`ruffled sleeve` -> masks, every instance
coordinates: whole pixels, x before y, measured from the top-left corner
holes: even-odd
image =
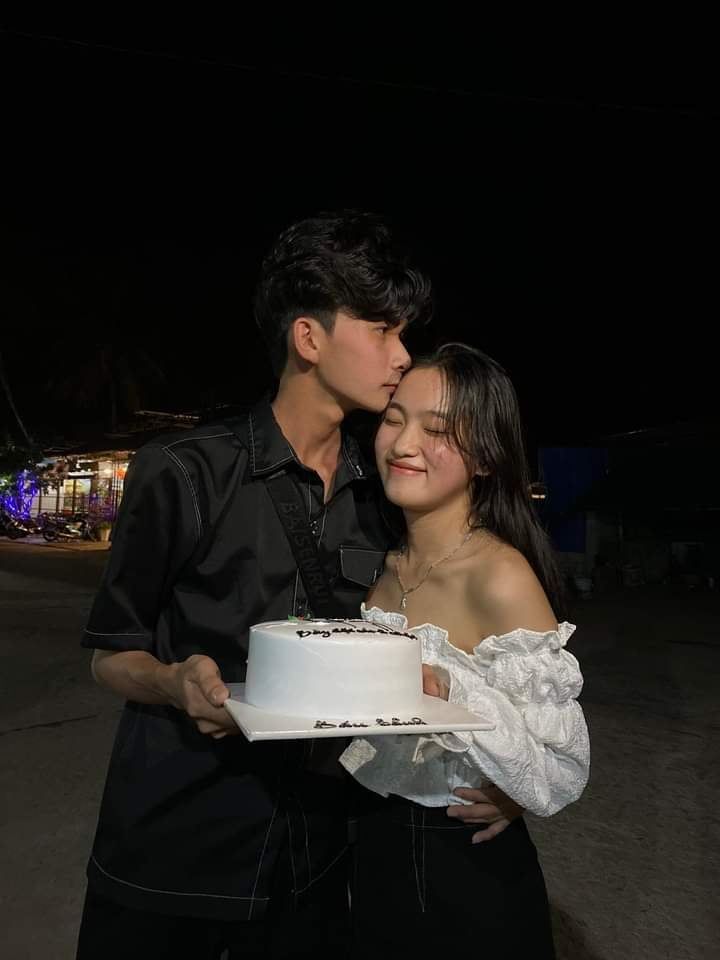
[[[423,661],[448,673],[450,680],[449,699],[495,723],[494,730],[433,734],[419,738],[411,758],[411,763],[424,766],[437,757],[439,747],[460,762],[462,785],[476,786],[482,778],[493,783],[524,808],[540,816],[550,816],[580,797],[589,777],[589,739],[583,712],[577,700],[583,683],[577,659],[564,648],[576,627],[562,622],[555,631],[541,632],[519,629],[505,635],[487,637],[469,654],[450,644],[446,631],[429,624],[411,628],[423,641]],[[373,608],[362,613],[366,619],[388,623],[385,617],[401,618],[392,624],[397,627],[405,618]],[[460,783],[455,782],[448,785],[448,793]]]
[[[589,772],[589,738],[582,709],[576,699],[582,690],[583,681],[577,659],[564,648],[576,628],[568,623],[561,623],[557,630],[542,633],[521,629],[499,637],[488,637],[475,650],[477,674],[484,674],[486,694],[493,693],[500,722],[494,734],[499,762],[508,757],[504,777],[498,762],[493,782],[529,810],[541,816],[549,816],[578,799],[587,783]],[[482,733],[469,742],[468,759],[482,767],[485,762]],[[472,684],[472,674],[466,670],[459,682],[466,679],[470,688],[467,692],[468,703],[486,703],[481,688]],[[504,728],[510,737],[505,744],[498,735]]]

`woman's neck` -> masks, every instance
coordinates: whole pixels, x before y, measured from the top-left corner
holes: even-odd
[[[405,510],[406,532],[406,546],[405,550],[408,564],[412,566],[433,563],[460,544],[470,529],[468,504],[464,501],[460,504],[455,503],[424,513]]]

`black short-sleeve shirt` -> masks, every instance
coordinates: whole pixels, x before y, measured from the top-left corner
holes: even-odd
[[[227,683],[244,679],[249,627],[254,623],[310,614],[301,577],[266,486],[266,478],[280,470],[290,472],[308,505],[308,517],[340,616],[355,616],[393,538],[383,510],[378,477],[352,437],[345,434],[331,499],[324,504],[322,480],[300,462],[278,427],[269,404],[263,401],[244,417],[162,438],[142,448],[132,461],[107,567],[82,642],[85,647],[115,651],[146,650],[167,664],[200,652],[213,657]],[[239,735],[216,741],[198,732],[190,719],[175,708],[126,703],[113,749],[88,876],[94,889],[115,900],[152,911],[240,920],[258,917],[268,905],[273,868],[280,849],[289,844],[299,896],[344,852],[346,840],[343,780],[313,773],[313,741],[249,743]]]

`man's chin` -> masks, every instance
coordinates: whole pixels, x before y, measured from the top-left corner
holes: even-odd
[[[352,405],[349,412],[353,410],[359,410],[371,414],[379,415],[383,413],[387,406],[388,402],[387,398],[377,401],[363,400],[359,400]]]

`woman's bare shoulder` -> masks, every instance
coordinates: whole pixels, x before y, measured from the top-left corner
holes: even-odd
[[[468,599],[476,614],[492,626],[493,633],[500,634],[521,628],[537,631],[553,630],[557,628],[557,621],[540,581],[529,563],[519,550],[492,537],[485,543],[485,549],[479,551],[468,571]]]

